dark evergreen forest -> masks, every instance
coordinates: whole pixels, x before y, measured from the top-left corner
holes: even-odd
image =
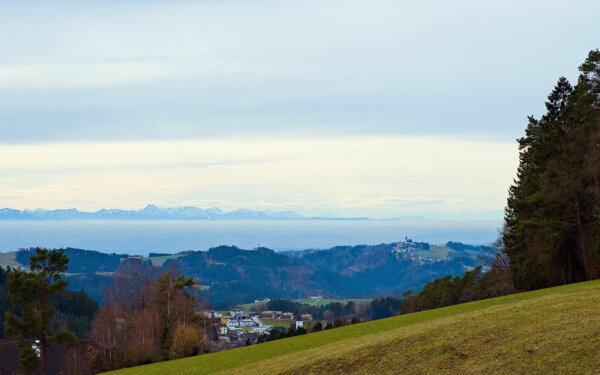
[[[579,67],[580,75],[574,87],[562,76],[548,97],[545,114],[538,119],[531,116],[525,132],[525,136],[519,139],[520,161],[517,177],[510,188],[505,217],[504,245],[506,254],[509,258],[515,288],[528,290],[594,279],[600,277],[600,50],[590,51],[586,61]]]

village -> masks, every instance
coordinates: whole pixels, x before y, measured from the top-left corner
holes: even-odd
[[[397,259],[402,259],[409,260],[419,265],[430,264],[442,261],[442,259],[438,259],[430,257],[424,257],[418,254],[418,251],[429,250],[430,246],[428,243],[416,242],[406,237],[404,241],[397,242],[394,248],[391,252],[396,255]]]
[[[270,335],[274,330],[282,331],[286,331],[288,327],[297,330],[311,324],[313,318],[311,314],[303,314],[299,316],[295,316],[293,312],[275,311],[266,310],[259,313],[255,311],[246,312],[243,308],[236,308],[229,311],[223,312],[212,310],[204,310],[203,314],[214,327],[217,333],[216,339],[213,344],[224,347],[237,346],[240,344],[252,344],[256,343],[261,335]],[[259,302],[268,302],[268,298]],[[273,324],[265,324],[265,322],[271,323]]]

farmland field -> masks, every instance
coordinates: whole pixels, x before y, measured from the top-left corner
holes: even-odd
[[[428,250],[420,250],[416,251],[416,254],[420,256],[425,258],[442,259],[447,259],[449,254],[449,253],[453,251],[449,248],[445,246],[434,245],[430,245],[430,249]]]
[[[319,299],[304,298],[292,300],[296,302],[309,305],[320,306],[324,305],[338,302],[344,304],[344,305],[351,301],[356,304],[363,303],[369,303],[373,300],[371,298],[357,299],[345,299],[325,298]],[[265,303],[253,303],[243,304],[239,306],[246,311],[251,311],[255,309],[260,305],[265,305]]]

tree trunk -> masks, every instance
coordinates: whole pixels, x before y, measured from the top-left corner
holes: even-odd
[[[41,320],[40,345],[40,375],[47,375],[47,370],[46,366],[47,364],[46,357],[47,359],[46,331],[47,327],[46,304],[46,300],[47,296],[45,291],[49,288],[48,287],[46,279],[44,277],[44,290],[42,293],[41,306]],[[42,269],[42,274],[45,274],[45,265]]]
[[[583,263],[584,273],[584,279],[587,280],[590,278],[590,272],[588,254],[588,250],[586,244],[585,235],[581,218],[581,213],[580,209],[579,200],[576,198],[575,202],[577,219],[578,233],[578,240],[580,249],[581,257]],[[573,280],[576,281],[583,281],[581,280]]]

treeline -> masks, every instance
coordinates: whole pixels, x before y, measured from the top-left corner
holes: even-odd
[[[510,188],[505,217],[506,229],[504,235],[505,252],[509,257],[515,288],[528,290],[600,278],[600,50],[590,51],[586,60],[579,68],[580,74],[574,87],[563,76],[548,97],[545,114],[538,119],[530,116],[525,136],[519,139],[520,159],[517,178]]]
[[[479,245],[473,245],[465,244],[461,242],[448,241],[445,246],[458,252],[470,251],[474,251],[482,253],[486,253],[493,252],[497,250],[497,248],[493,246]]]
[[[262,343],[302,335],[309,333],[319,332],[325,330],[356,324],[363,322],[361,318],[355,316],[350,319],[337,319],[334,321],[327,321],[324,325],[322,321],[318,321],[309,327],[309,329],[302,327],[297,328],[292,325],[286,329],[283,327],[276,327],[269,333],[260,335],[257,340],[257,343]]]
[[[407,292],[404,296],[402,303],[402,313],[409,313],[432,309],[474,301],[514,293],[517,291],[513,286],[511,278],[510,270],[495,263],[489,272],[482,272],[482,267],[478,267],[465,273],[462,277],[454,277],[448,276],[436,279],[429,283],[418,293]]]
[[[341,321],[351,321],[352,318],[357,318],[361,321],[379,319],[393,316],[398,314],[401,310],[402,300],[394,297],[379,297],[367,302],[360,302],[356,303],[352,301],[345,303],[337,302],[326,304],[316,306],[289,300],[279,299],[269,301],[265,306],[267,310],[291,312],[296,316],[300,316],[303,314],[311,314],[314,319],[325,320],[330,322]]]
[[[316,319],[320,319],[333,320],[348,316],[352,316],[356,314],[357,307],[351,300],[345,304],[338,302],[316,306],[283,299],[276,299],[268,302],[266,305],[267,310],[291,312],[296,316],[299,316],[303,314],[311,314]]]
[[[118,268],[122,259],[127,258],[127,255],[119,254],[109,254],[91,250],[84,250],[72,248],[67,248],[63,250],[69,261],[69,273],[76,273],[93,274],[97,272],[113,272]],[[21,264],[28,266],[30,261],[30,257],[36,254],[36,249],[34,248],[19,250],[16,255],[16,260]]]

